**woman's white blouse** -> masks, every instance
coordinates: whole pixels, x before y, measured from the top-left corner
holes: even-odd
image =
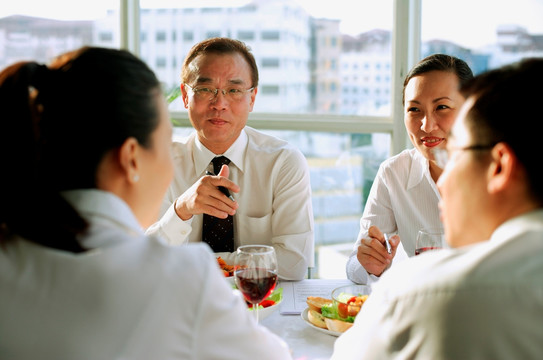
[[[440,196],[437,187],[430,174],[428,161],[416,148],[406,150],[382,163],[372,186],[360,223],[360,231],[353,249],[346,264],[346,270],[347,276],[351,281],[362,284],[370,284],[376,281],[377,277],[368,274],[357,259],[357,249],[362,239],[368,237],[369,226],[376,225],[383,233],[396,234],[400,236],[401,242],[392,265],[414,255],[416,236],[420,229],[442,227],[438,206]]]
[[[131,359],[290,359],[290,354],[284,342],[265,328],[257,325],[240,296],[235,295],[222,275],[210,250],[205,244],[193,244],[181,247],[172,247],[159,240],[145,236],[128,206],[120,199],[110,193],[94,190],[67,192],[67,198],[91,224],[89,232],[81,239],[83,246],[93,250],[77,254],[43,247],[19,238],[0,251],[0,359],[30,359]]]

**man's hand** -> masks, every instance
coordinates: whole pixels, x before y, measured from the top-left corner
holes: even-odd
[[[226,195],[221,192],[218,187],[223,186],[231,192],[238,193],[240,187],[228,179],[229,169],[227,165],[223,165],[220,172],[217,176],[207,175],[202,177],[178,198],[175,203],[175,210],[178,216],[183,220],[188,220],[194,215],[205,213],[212,216],[225,219],[228,215],[234,215],[238,207],[238,203],[229,199]]]
[[[389,238],[389,240],[391,247],[391,254],[388,254],[385,243],[384,235],[377,226],[371,226],[368,231],[369,238],[365,238],[361,240],[361,244],[358,248],[357,253],[357,258],[360,263],[368,273],[380,276],[390,265],[395,255],[397,247],[400,243],[400,239],[398,235],[395,235]]]

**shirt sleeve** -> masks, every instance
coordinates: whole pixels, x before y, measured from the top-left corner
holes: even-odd
[[[309,267],[314,266],[314,226],[309,169],[306,159],[299,151],[294,150],[284,159],[278,171],[273,177],[274,186],[273,190],[272,219],[272,237],[271,241],[276,251],[278,260],[280,278],[286,280],[300,280],[305,278]]]
[[[188,242],[188,237],[192,229],[191,224],[192,218],[186,221],[184,221],[179,217],[175,211],[175,202],[170,205],[163,216],[146,230],[146,234],[150,236],[157,236],[166,240],[167,243],[171,245],[178,245]]]
[[[360,231],[352,251],[346,263],[346,274],[348,279],[356,283],[369,285],[377,281],[379,277],[368,274],[357,259],[357,250],[361,243],[361,240],[368,237],[368,231],[370,226],[375,225],[383,232],[390,233],[397,231],[396,221],[391,202],[391,198],[385,177],[385,166],[382,165],[377,174],[368,197],[362,218],[360,220]]]

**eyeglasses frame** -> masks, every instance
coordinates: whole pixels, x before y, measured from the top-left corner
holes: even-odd
[[[211,87],[203,85],[204,86],[208,88],[210,90],[214,89],[213,96],[209,99],[206,101],[212,102],[217,98],[219,91],[220,90],[223,96],[227,97],[227,89],[223,89]],[[255,86],[252,87],[248,89],[239,89],[237,90],[243,91],[243,95],[245,95],[248,93],[252,92],[255,88]],[[188,84],[184,83],[183,84],[183,85],[188,87],[193,93],[193,94],[197,94],[193,88],[199,85],[192,86]]]

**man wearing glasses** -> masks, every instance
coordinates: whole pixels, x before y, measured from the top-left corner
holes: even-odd
[[[437,184],[442,196],[440,208],[447,240],[452,248],[427,252],[397,265],[382,276],[356,319],[354,326],[336,341],[332,359],[518,359],[539,359],[543,353],[543,246],[543,173],[541,169],[541,143],[536,137],[543,132],[539,103],[543,97],[543,59],[531,59],[479,75],[462,87],[467,98],[453,126],[445,154],[441,153],[437,160],[445,169]]]
[[[308,165],[302,153],[284,141],[262,133],[246,125],[258,91],[258,70],[253,55],[243,42],[226,38],[211,38],[196,44],[189,52],[183,64],[181,91],[184,104],[195,132],[181,141],[173,144],[175,176],[164,200],[161,219],[147,231],[158,232],[172,243],[205,241],[229,264],[234,264],[234,250],[240,245],[253,244],[272,245],[276,250],[280,278],[291,280],[302,280],[313,263],[314,240],[313,231],[313,216]]]

